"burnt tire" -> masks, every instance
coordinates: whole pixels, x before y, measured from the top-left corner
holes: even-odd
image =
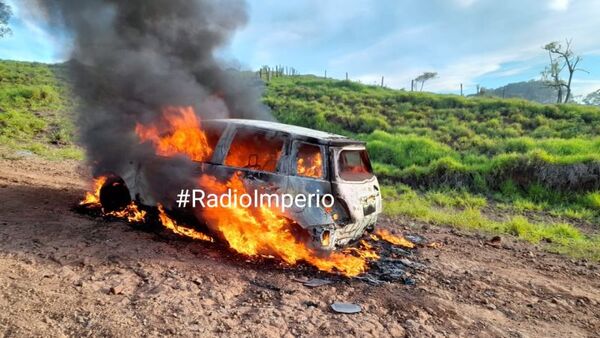
[[[106,212],[118,211],[123,209],[130,204],[131,200],[129,191],[125,183],[121,178],[117,177],[111,177],[105,183],[100,190],[99,196],[102,207]]]

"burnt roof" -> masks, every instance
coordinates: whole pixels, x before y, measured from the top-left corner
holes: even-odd
[[[275,122],[258,120],[242,119],[214,119],[212,120],[207,120],[207,122],[211,121],[252,127],[260,128],[292,134],[294,137],[308,139],[324,144],[337,144],[341,145],[346,144],[364,144],[364,142],[352,139],[345,136],[292,125]]]

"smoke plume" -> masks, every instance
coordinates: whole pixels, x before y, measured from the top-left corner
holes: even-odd
[[[73,40],[69,64],[75,95],[81,100],[78,123],[80,140],[87,152],[87,157],[97,175],[109,171],[123,172],[131,163],[141,162],[155,155],[148,144],[140,144],[134,132],[136,122],[151,123],[158,120],[164,106],[193,106],[200,118],[236,118],[271,119],[269,112],[260,102],[261,88],[249,77],[243,77],[237,71],[226,70],[214,53],[227,42],[234,32],[247,22],[245,2],[237,0],[212,1],[204,0],[32,0],[54,26],[67,31]],[[160,200],[167,196],[174,196],[167,187],[180,188],[192,177],[194,166],[188,159],[177,158],[163,163],[155,163],[147,168],[145,175],[156,199]]]

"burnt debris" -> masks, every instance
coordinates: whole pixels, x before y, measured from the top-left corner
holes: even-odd
[[[430,242],[422,236],[416,235],[406,235],[405,238],[415,240],[415,248],[402,247],[372,236],[366,236],[354,246],[369,246],[380,258],[369,261],[368,271],[358,276],[348,277],[334,273],[320,271],[306,264],[290,266],[275,260],[263,257],[249,257],[233,253],[229,251],[226,244],[219,241],[215,243],[198,241],[204,245],[209,246],[211,250],[217,250],[220,257],[239,263],[244,266],[248,263],[252,263],[252,268],[269,271],[276,270],[298,273],[301,277],[296,277],[292,279],[310,288],[324,287],[331,284],[357,281],[375,285],[386,283],[402,283],[406,285],[415,285],[415,280],[411,277],[428,268],[425,264],[419,262],[418,249],[426,247],[435,247],[434,243]],[[99,205],[95,204],[89,205],[76,205],[73,210],[76,212],[107,221],[126,221],[128,225],[141,230],[153,232],[161,236],[168,233],[161,231],[165,228],[160,225],[156,208],[145,207],[141,209],[147,213],[142,222],[132,222],[127,220],[127,216],[123,217],[104,213]],[[169,233],[163,240],[175,240],[176,238]],[[190,240],[187,236],[181,238]],[[345,249],[351,250],[352,246]]]

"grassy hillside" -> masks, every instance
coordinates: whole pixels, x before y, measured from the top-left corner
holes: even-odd
[[[11,61],[0,61],[0,145],[16,150],[26,151],[49,158],[82,158],[82,151],[73,145],[74,132],[72,114],[73,103],[70,97],[64,76],[65,72],[60,66]]]
[[[533,202],[550,203],[580,202],[594,207],[600,185],[600,108],[572,105],[543,105],[517,99],[465,98],[460,96],[405,92],[343,81],[326,80],[313,77],[279,77],[270,81],[264,101],[281,121],[354,136],[366,140],[378,174],[384,180],[394,183],[402,183],[421,190],[448,188],[493,195],[500,199],[530,198]],[[574,201],[580,197],[586,197],[580,201]]]
[[[585,237],[572,223],[583,224],[595,234],[600,220],[600,108],[573,105],[544,105],[522,100],[406,92],[344,81],[328,80],[311,76],[273,78],[268,84],[264,100],[280,121],[343,134],[366,140],[378,177],[388,184],[387,195],[392,197],[386,207],[388,214],[402,215],[430,222],[516,235],[533,242],[552,242],[555,250],[600,258],[600,241],[597,236]],[[500,212],[502,217],[491,216]]]
[[[600,109],[573,105],[544,105],[513,99],[476,98],[398,91],[344,81],[326,80],[311,76],[274,77],[267,85],[264,101],[280,121],[348,135],[366,140],[379,178],[384,183],[385,209],[386,214],[431,223],[512,235],[543,245],[554,251],[565,252],[575,256],[600,259],[600,160]],[[10,158],[17,152],[26,151],[50,159],[82,158],[82,151],[74,144],[75,132],[73,124],[74,106],[63,69],[59,66],[0,60],[0,155]]]

